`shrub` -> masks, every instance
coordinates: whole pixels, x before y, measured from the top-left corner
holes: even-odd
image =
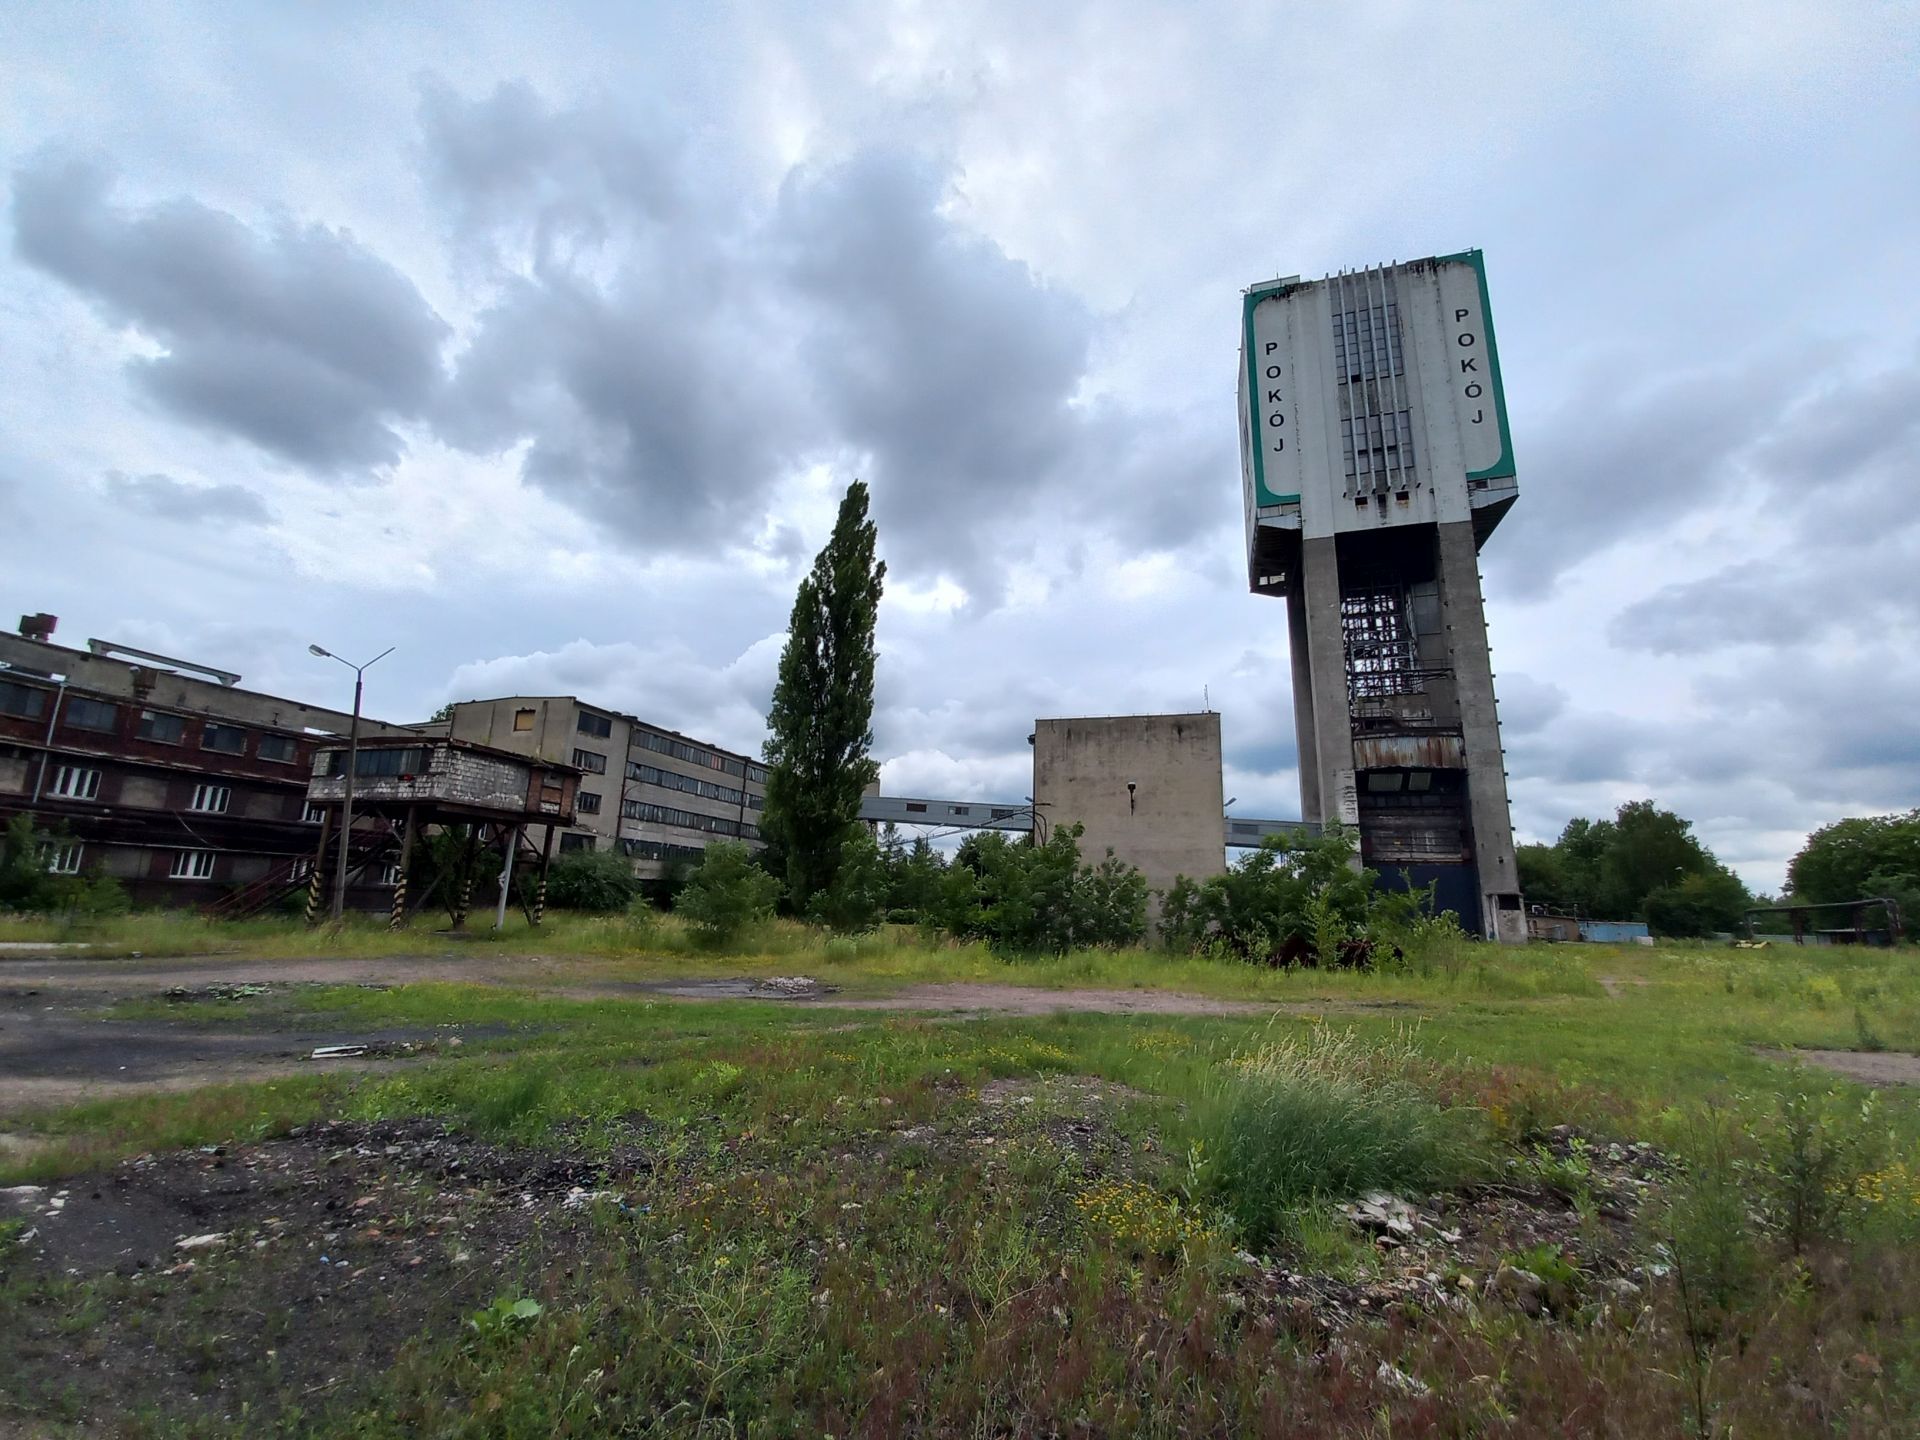
[[[1462,1129],[1449,1113],[1418,1093],[1405,1075],[1418,1058],[1405,1040],[1383,1047],[1365,1047],[1351,1034],[1315,1029],[1306,1038],[1271,1041],[1226,1063],[1204,1090],[1195,1120],[1206,1161],[1203,1183],[1236,1219],[1249,1242],[1262,1243],[1289,1227],[1290,1213],[1307,1202],[1375,1190],[1418,1192],[1461,1178],[1471,1170],[1475,1159]]]
[[[881,920],[890,890],[887,862],[866,824],[855,824],[841,843],[839,865],[830,883],[814,895],[808,906],[809,917],[841,933],[856,933],[873,929]]]
[[[676,902],[676,912],[688,920],[702,939],[713,944],[727,944],[750,926],[771,917],[779,889],[778,882],[757,865],[745,846],[736,842],[717,842],[707,847],[701,864],[692,873]]]
[[[1108,854],[1098,866],[1081,865],[1078,844],[1082,825],[1060,825],[1042,845],[994,831],[968,837],[940,882],[940,922],[957,937],[982,939],[1004,953],[1063,953],[1077,946],[1120,946],[1137,943],[1145,936],[1148,889],[1140,871]]]
[[[555,859],[549,870],[547,900],[552,908],[595,913],[614,913],[626,910],[639,892],[639,884],[627,859],[616,852],[583,850],[565,853]]]
[[[1376,939],[1389,940],[1429,911],[1432,897],[1428,891],[1395,891],[1379,889],[1377,872],[1352,865],[1358,842],[1352,830],[1330,825],[1322,835],[1272,837],[1224,873],[1199,884],[1180,876],[1162,898],[1161,932],[1170,948],[1205,953],[1225,952],[1254,963],[1279,964],[1307,960],[1326,965],[1368,962]]]
[[[1837,1238],[1840,1222],[1863,1176],[1873,1170],[1884,1150],[1884,1133],[1876,1126],[1877,1106],[1873,1095],[1856,1104],[1832,1094],[1790,1092],[1781,1096],[1775,1116],[1752,1132],[1759,1147],[1756,1179],[1770,1219],[1796,1255],[1816,1240]]]

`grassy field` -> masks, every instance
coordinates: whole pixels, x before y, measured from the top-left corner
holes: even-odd
[[[0,1352],[19,1357],[0,1424],[164,1434],[639,1434],[1908,1435],[1920,1430],[1920,1088],[1881,1091],[1765,1052],[1820,1048],[1887,1058],[1920,1050],[1920,952],[1459,946],[1379,973],[1276,973],[1138,951],[1016,962],[895,933],[852,942],[776,926],[741,954],[709,955],[669,922],[573,921],[485,940],[136,918],[80,936],[112,954],[292,957],[445,956],[445,978],[384,988],[308,985],[187,1007],[122,995],[104,1013],[269,1028],[322,1017],[345,1032],[405,1026],[446,1036],[423,1060],[373,1073],[285,1076],[0,1118],[24,1138],[3,1179],[119,1207],[116,1235],[153,1232],[148,1265],[36,1250],[67,1221],[25,1218],[0,1233]],[[686,975],[809,975],[863,998],[936,982],[1158,992],[1259,1001],[1257,1013],[952,1017],[780,1003],[581,998],[460,978],[483,958],[536,954],[603,983]],[[1408,1205],[1342,1211],[1372,1191]]]

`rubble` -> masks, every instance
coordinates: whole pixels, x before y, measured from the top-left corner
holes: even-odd
[[[757,996],[787,999],[812,998],[837,992],[838,987],[828,986],[808,976],[777,976],[757,980],[752,987],[752,993]]]

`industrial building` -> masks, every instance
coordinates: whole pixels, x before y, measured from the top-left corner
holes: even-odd
[[[140,904],[205,905],[311,862],[323,814],[308,803],[307,788],[316,747],[347,733],[350,715],[243,689],[237,674],[96,639],[83,650],[53,643],[54,616],[23,618],[20,635],[0,634],[0,823],[23,811],[62,836],[46,853],[55,872],[112,876]],[[357,908],[383,908],[398,875],[383,866],[361,876],[348,897]],[[408,728],[361,718],[362,736],[408,735]]]
[[[1407,884],[1435,885],[1441,906],[1457,912],[1468,931],[1515,943],[1528,938],[1515,858],[1477,554],[1519,495],[1482,257],[1471,251],[1304,281],[1295,277],[1251,287],[1244,296],[1239,384],[1249,588],[1286,600],[1304,820],[1358,827],[1363,862]]]
[[[1033,733],[1033,806],[1040,827],[1082,824],[1081,854],[1088,863],[1096,863],[1109,851],[1140,870],[1155,892],[1166,890],[1180,874],[1199,881],[1225,871],[1220,717],[1215,711],[1187,714],[1039,719]]]
[[[641,878],[657,877],[672,863],[697,864],[713,839],[739,840],[757,849],[761,844],[758,817],[764,805],[766,770],[759,762],[743,755],[568,696],[513,696],[454,704],[447,732],[453,738],[570,765],[582,771],[572,827],[559,833],[558,850],[615,849],[631,858]]]

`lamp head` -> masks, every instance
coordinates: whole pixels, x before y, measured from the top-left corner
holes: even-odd
[[[333,658],[329,652],[317,644],[310,644],[308,647],[310,653],[316,657],[327,658]]]

